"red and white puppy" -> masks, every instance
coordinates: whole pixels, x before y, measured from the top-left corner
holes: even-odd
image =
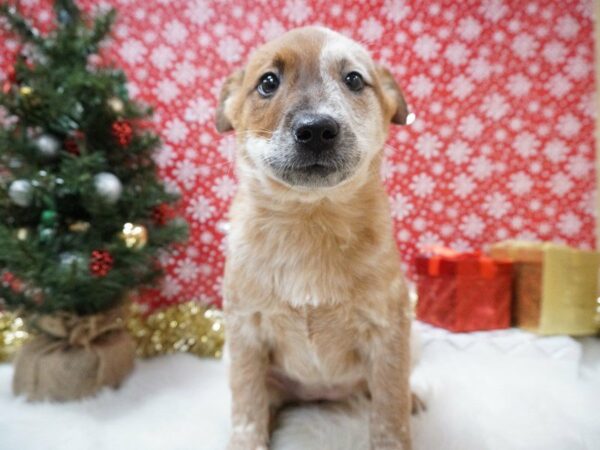
[[[365,49],[355,42],[326,28],[310,27],[293,30],[253,52],[245,68],[233,74],[224,84],[217,113],[217,127],[221,132],[236,130],[238,146],[236,160],[240,187],[230,211],[231,223],[224,287],[227,331],[231,359],[232,419],[233,427],[229,450],[268,449],[270,416],[286,402],[322,399],[342,399],[359,393],[371,398],[370,429],[371,449],[411,449],[410,426],[411,398],[409,383],[410,363],[409,352],[410,318],[407,292],[392,231],[388,200],[379,176],[382,151],[390,123],[406,124],[408,113],[402,93],[387,69],[375,64]]]

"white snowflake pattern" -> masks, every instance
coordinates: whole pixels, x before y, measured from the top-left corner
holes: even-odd
[[[483,57],[479,57],[471,60],[467,68],[467,72],[470,76],[472,78],[477,81],[481,81],[485,79],[489,78],[492,73],[492,66],[488,60]]]
[[[150,56],[150,60],[153,66],[160,70],[164,70],[169,69],[172,65],[175,58],[175,54],[172,48],[168,46],[164,45],[160,45],[152,51]]]
[[[580,232],[582,225],[580,218],[575,214],[571,212],[568,212],[561,215],[559,219],[558,226],[559,230],[566,236],[571,236],[576,234]]]
[[[582,96],[581,100],[578,104],[578,109],[585,115],[589,118],[596,118],[596,97],[594,93],[590,93]]]
[[[561,172],[553,174],[548,183],[550,189],[556,196],[562,196],[572,189],[573,185],[573,182],[570,177],[565,174]]]
[[[448,84],[447,89],[449,93],[458,99],[463,100],[469,96],[473,91],[474,87],[469,78],[463,75],[459,75],[454,78]]]
[[[409,216],[413,209],[413,205],[407,196],[398,193],[391,198],[390,203],[391,209],[391,213],[394,218],[398,220],[403,220]]]
[[[176,155],[172,147],[166,145],[162,145],[154,154],[154,159],[157,164],[160,168],[165,168],[168,166],[170,166],[175,159]]]
[[[190,188],[194,183],[199,173],[199,168],[191,161],[186,159],[177,163],[174,171],[174,175],[176,176],[178,181],[182,183],[186,188]]]
[[[438,155],[440,149],[442,144],[438,137],[432,133],[423,133],[417,140],[415,144],[415,148],[420,155],[427,159],[430,159]]]
[[[465,163],[468,159],[472,152],[472,148],[465,142],[461,140],[456,140],[451,143],[448,147],[447,152],[449,158],[456,164],[461,164]]]
[[[271,18],[264,23],[261,30],[263,37],[267,40],[271,40],[281,35],[285,32],[285,28],[282,23],[275,19]]]
[[[571,39],[575,37],[578,33],[580,29],[579,23],[573,16],[569,15],[563,15],[557,19],[555,30],[557,34],[561,37],[565,39]]]
[[[442,241],[438,235],[429,231],[419,235],[419,238],[417,242],[417,247],[421,248],[429,246],[438,246],[442,245]]]
[[[147,53],[147,50],[143,43],[138,40],[134,39],[128,39],[123,42],[120,48],[119,53],[122,58],[127,61],[131,64],[137,64],[143,62],[144,58]]]
[[[484,126],[480,119],[476,116],[472,114],[466,116],[461,119],[458,127],[459,131],[465,138],[470,139],[474,139],[480,136],[483,130]]]
[[[469,166],[469,170],[475,178],[480,180],[485,179],[490,177],[494,170],[494,165],[492,161],[488,158],[484,156],[480,156],[473,158]]]
[[[497,219],[499,219],[504,216],[511,210],[512,206],[510,202],[504,194],[497,192],[486,195],[484,202],[483,207],[487,214]]]
[[[460,229],[464,235],[470,238],[475,238],[481,235],[485,228],[485,224],[481,217],[474,213],[470,213],[464,217],[460,224]]]
[[[182,287],[177,278],[170,275],[166,275],[164,279],[163,279],[161,292],[167,299],[172,300],[181,293]]]
[[[210,103],[207,99],[200,97],[191,101],[188,105],[184,113],[184,119],[189,122],[194,122],[205,123],[213,117],[213,109]]]
[[[557,127],[559,134],[566,138],[571,138],[578,134],[582,126],[580,120],[574,115],[570,113],[566,113],[559,117]]]
[[[199,273],[199,267],[192,258],[186,258],[178,261],[174,271],[180,279],[184,281],[189,282],[193,280],[198,277]]]
[[[212,190],[215,194],[217,198],[224,200],[231,198],[235,193],[237,188],[237,184],[233,178],[228,176],[223,176],[216,179],[214,185],[212,186]]]
[[[195,81],[196,78],[198,77],[199,71],[192,63],[185,61],[183,63],[177,64],[173,72],[173,77],[179,84],[184,85],[188,85]]]
[[[504,97],[500,94],[496,93],[493,93],[488,95],[484,98],[480,108],[488,118],[497,121],[504,117],[508,112],[510,108]]]
[[[568,59],[565,66],[565,70],[568,76],[575,80],[579,80],[585,77],[589,76],[592,71],[592,65],[588,60],[581,56],[578,55]]]
[[[187,213],[196,220],[201,223],[205,223],[212,218],[216,210],[214,206],[209,198],[203,195],[198,195],[191,201],[186,210]]]
[[[413,44],[413,48],[416,54],[421,58],[426,61],[428,61],[436,57],[438,52],[439,52],[440,46],[439,42],[433,36],[425,34],[426,35],[419,36]]]
[[[375,18],[371,17],[364,20],[362,22],[359,29],[359,33],[365,41],[375,41],[381,38],[383,33],[384,29],[381,23]]]
[[[444,52],[444,56],[449,63],[455,66],[459,66],[465,64],[468,60],[470,52],[466,46],[459,42],[454,42],[446,47]]]
[[[538,138],[533,134],[527,131],[520,133],[516,135],[512,144],[513,149],[522,157],[530,157],[536,154],[540,146],[540,142]]]
[[[189,131],[185,123],[179,119],[175,118],[167,122],[165,128],[164,134],[169,141],[173,143],[178,143],[184,140],[187,136]]]
[[[396,24],[403,20],[410,13],[410,9],[404,0],[385,0],[383,7],[383,12],[387,19]]]
[[[516,55],[522,59],[527,59],[531,58],[535,56],[538,48],[539,47],[539,43],[534,37],[527,33],[523,33],[516,36],[513,41],[512,45],[512,49]]]
[[[553,40],[545,44],[542,50],[542,55],[549,63],[554,64],[558,64],[563,62],[567,53],[567,49],[564,44],[557,40]]]
[[[472,178],[468,174],[461,173],[456,176],[454,180],[451,184],[451,188],[452,188],[455,195],[461,198],[465,198],[472,193],[476,186]]]
[[[550,94],[557,98],[564,97],[567,93],[572,87],[572,84],[570,80],[561,74],[555,74],[549,79],[545,85],[546,89],[550,92]]]
[[[312,9],[308,3],[304,0],[286,0],[283,10],[284,15],[288,18],[289,21],[296,24],[300,24],[308,19],[312,13]]]
[[[433,91],[434,85],[430,78],[422,74],[412,77],[408,87],[409,91],[417,98],[424,98],[430,95]]]
[[[593,168],[593,164],[591,160],[589,160],[582,156],[577,155],[570,158],[567,165],[567,168],[570,174],[575,178],[580,178],[586,176],[592,172]]]
[[[211,6],[211,0],[192,0],[186,11],[187,15],[194,24],[200,25],[204,25],[208,23],[214,16],[214,12]]]
[[[177,20],[172,20],[166,24],[163,33],[165,40],[171,44],[176,45],[181,43],[185,41],[188,35],[188,32],[184,24]]]
[[[420,197],[424,197],[430,195],[434,191],[435,187],[435,182],[431,176],[421,173],[414,176],[409,186],[416,196]]]
[[[523,195],[528,194],[531,190],[534,184],[532,178],[525,172],[521,171],[515,173],[511,175],[509,181],[508,186],[512,193],[516,195]]]
[[[471,17],[466,17],[459,20],[457,29],[459,34],[464,40],[471,41],[475,39],[480,35],[482,28],[481,24],[475,18]]]
[[[512,95],[516,97],[520,97],[528,94],[532,86],[532,83],[528,77],[522,74],[514,74],[509,76],[507,88]]]
[[[180,91],[179,90],[178,85],[169,79],[162,79],[157,85],[155,89],[155,94],[161,102],[166,103],[170,102],[178,96]]]
[[[239,40],[234,37],[229,36],[221,40],[218,45],[218,51],[221,58],[225,61],[229,63],[233,63],[237,62],[241,59],[243,51],[243,47]]]

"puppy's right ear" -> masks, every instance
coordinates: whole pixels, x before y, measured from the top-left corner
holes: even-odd
[[[216,128],[218,132],[222,133],[233,130],[234,117],[232,117],[233,111],[231,111],[231,107],[227,107],[232,103],[230,101],[241,86],[243,78],[243,70],[238,70],[228,77],[222,87],[219,98],[219,103],[216,110]]]

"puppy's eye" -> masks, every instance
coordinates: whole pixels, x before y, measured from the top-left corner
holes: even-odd
[[[356,92],[361,90],[364,88],[365,84],[363,77],[357,72],[350,72],[345,76],[344,81],[347,86],[351,90]]]
[[[272,73],[273,72],[268,72],[262,76],[257,87],[257,90],[262,97],[268,97],[272,95],[279,87],[280,81],[276,74]]]

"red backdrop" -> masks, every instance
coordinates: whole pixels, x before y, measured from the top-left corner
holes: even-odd
[[[561,241],[584,248],[594,247],[594,97],[592,1],[541,0],[528,2],[509,0],[408,2],[401,0],[340,1],[316,0],[220,1],[194,0],[114,0],[103,2],[120,10],[113,41],[106,48],[107,57],[127,71],[130,94],[156,107],[155,124],[165,143],[157,157],[164,179],[183,194],[182,211],[191,224],[191,239],[188,248],[163,259],[168,271],[160,296],[147,299],[151,307],[190,299],[219,304],[227,207],[236,187],[232,163],[234,137],[217,135],[213,125],[214,102],[224,77],[243,63],[253,47],[298,25],[323,24],[360,41],[395,73],[418,120],[411,126],[392,129],[383,170],[390,197],[398,243],[406,263],[411,260],[420,244],[439,243],[461,249],[476,248],[499,239],[519,237]],[[21,7],[43,26],[52,19],[49,0],[21,0]],[[0,43],[1,67],[6,67],[16,43],[9,39]],[[81,1],[86,8],[98,5],[98,1]]]

